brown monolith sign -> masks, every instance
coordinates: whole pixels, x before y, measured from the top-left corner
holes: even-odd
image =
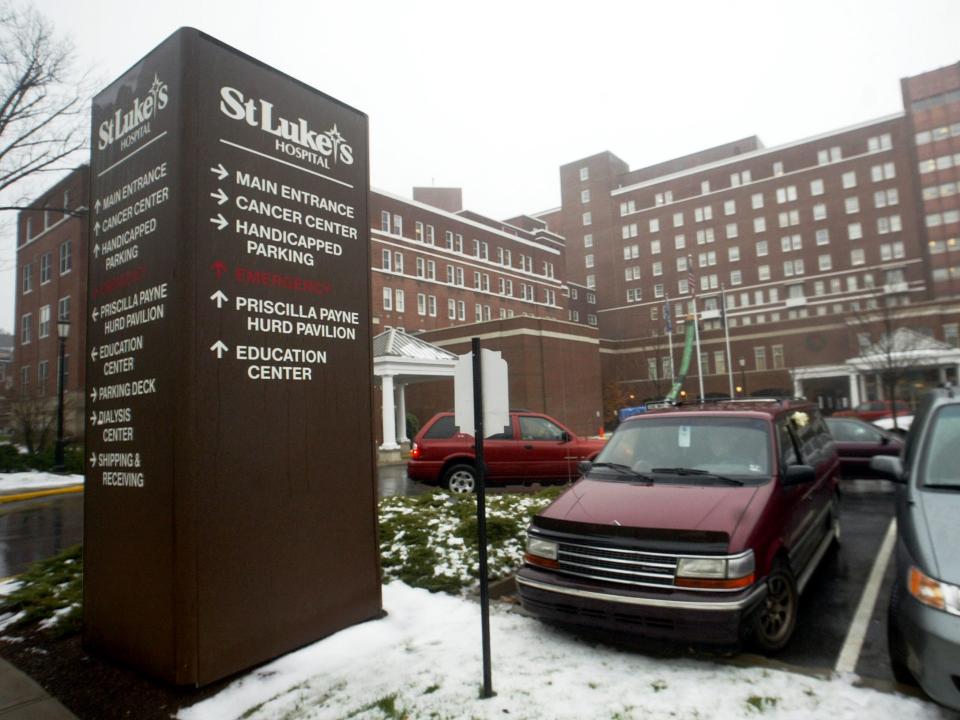
[[[87,353],[84,634],[87,646],[173,684],[205,684],[381,614],[373,440],[368,219],[368,123],[365,115],[191,28],[180,29],[95,98],[93,105]]]

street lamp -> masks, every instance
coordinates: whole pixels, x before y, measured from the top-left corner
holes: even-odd
[[[54,470],[62,472],[64,468],[64,424],[65,360],[65,350],[66,342],[69,332],[69,321],[65,319],[58,319],[57,328],[59,347],[58,399],[57,414],[57,436],[55,450]]]
[[[746,396],[745,371],[745,359],[741,357],[738,360],[738,364],[740,368],[741,378],[740,389],[744,396]]]

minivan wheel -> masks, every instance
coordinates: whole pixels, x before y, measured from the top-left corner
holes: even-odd
[[[902,581],[898,574],[896,580],[894,581],[888,606],[887,625],[888,651],[892,673],[898,683],[909,685],[915,685],[916,681],[908,668],[906,660],[907,655],[905,642],[897,622],[897,616],[899,612],[900,596],[902,588]]]
[[[444,477],[444,484],[452,493],[462,494],[473,493],[476,489],[476,474],[475,470],[472,466],[464,464],[459,464],[450,467]]]
[[[795,627],[798,607],[798,595],[793,574],[785,564],[777,563],[766,579],[767,595],[757,621],[754,639],[760,650],[768,652],[779,650],[785,646],[791,637]]]

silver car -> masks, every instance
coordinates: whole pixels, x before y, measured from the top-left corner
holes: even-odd
[[[950,387],[932,392],[925,400],[917,416],[900,457],[875,456],[870,467],[897,484],[898,539],[896,557],[896,576],[888,610],[888,638],[891,663],[895,678],[901,682],[917,682],[932,699],[960,711],[960,535],[960,395]]]

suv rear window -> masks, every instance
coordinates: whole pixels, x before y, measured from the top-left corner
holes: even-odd
[[[423,436],[424,439],[448,439],[453,437],[456,433],[456,428],[453,415],[445,415],[437,419],[426,431]]]

